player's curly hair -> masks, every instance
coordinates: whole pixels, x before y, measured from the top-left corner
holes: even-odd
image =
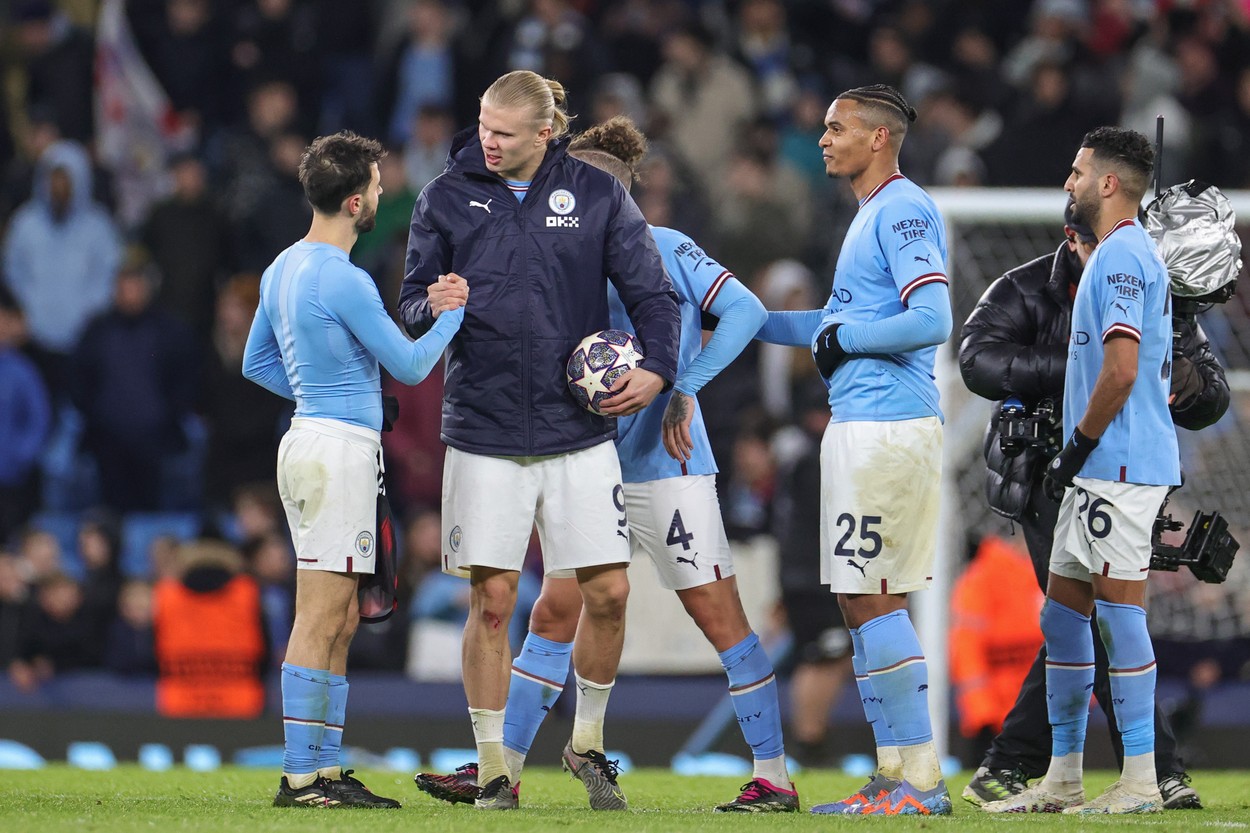
[[[569,146],[570,154],[614,175],[627,189],[638,178],[637,169],[649,149],[647,139],[629,117],[616,116],[573,137]]]
[[[330,216],[339,213],[344,200],[363,191],[370,183],[372,176],[371,165],[384,157],[386,152],[378,141],[358,135],[350,131],[341,131],[334,134],[316,138],[304,151],[299,166],[298,177],[308,201],[316,211]]]
[[[567,113],[567,92],[559,81],[548,79],[528,70],[517,70],[501,76],[483,94],[480,101],[502,108],[514,108],[528,110],[533,113],[537,122],[551,124],[551,140],[567,134],[571,120],[577,116]]]
[[[1092,149],[1095,163],[1114,169],[1128,195],[1139,202],[1148,189],[1154,166],[1154,150],[1149,140],[1139,132],[1119,127],[1103,126],[1090,131],[1083,138],[1081,147]]]
[[[908,125],[916,120],[917,114],[899,91],[891,86],[883,84],[876,84],[846,90],[834,100],[851,100],[860,104],[862,113],[869,119],[887,127],[892,135],[900,139],[906,134]]]

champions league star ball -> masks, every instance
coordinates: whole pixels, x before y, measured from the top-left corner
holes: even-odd
[[[581,406],[596,414],[601,414],[600,406],[611,394],[609,388],[624,374],[638,365],[644,357],[635,338],[623,330],[608,329],[586,337],[573,352],[566,365],[566,375],[570,391]]]

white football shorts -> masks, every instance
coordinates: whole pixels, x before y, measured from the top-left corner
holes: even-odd
[[[1170,487],[1116,482],[1076,476],[1073,488],[1067,489],[1061,502],[1050,560],[1049,570],[1057,575],[1088,582],[1092,573],[1123,580],[1147,580],[1149,573],[1153,524]]]
[[[713,474],[667,478],[639,483],[626,483],[624,487],[633,552],[647,552],[655,566],[663,587],[672,590],[686,590],[734,575],[732,556],[722,518]]]
[[[337,420],[319,418],[295,417],[280,444],[277,463],[277,482],[296,551],[298,568],[344,573],[373,573],[375,569],[377,510],[382,453],[379,432]]]
[[[927,588],[932,580],[939,517],[942,450],[942,424],[935,416],[915,419],[883,422],[830,422],[821,443],[821,580],[835,593],[860,594],[900,594]]]
[[[629,528],[619,463],[613,442],[607,441],[589,448],[558,455],[531,457],[509,457],[473,454],[449,447],[445,460],[442,492],[443,572],[468,577],[470,566],[521,571],[533,527],[537,526],[546,574],[608,564],[626,564],[630,561]]]

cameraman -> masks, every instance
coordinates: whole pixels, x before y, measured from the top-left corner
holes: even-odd
[[[1099,241],[1091,228],[1073,222],[1070,202],[1065,214],[1065,241],[1054,254],[1040,257],[1007,272],[987,289],[962,329],[959,359],[962,376],[970,391],[995,402],[984,446],[988,471],[987,498],[994,512],[1020,523],[1039,584],[1044,592],[1059,504],[1047,498],[1041,486],[1047,464],[1062,444],[1060,419],[1073,299],[1085,264]],[[1028,780],[1045,774],[1051,751],[1050,726],[1047,715],[1044,645],[1022,686],[1019,696],[963,797],[978,805],[1022,792]],[[1170,407],[1175,424],[1193,431],[1217,422],[1229,405],[1230,395],[1225,376],[1192,312],[1185,313],[1173,306],[1174,346]],[[1176,753],[1175,739],[1164,715],[1156,705],[1156,769],[1165,809],[1199,809],[1201,804]],[[1004,456],[999,444],[1002,401],[1013,396],[1021,400],[1030,414],[1048,399],[1053,406],[1054,422],[1040,426],[1039,436],[1048,439],[1043,446],[1026,445],[1018,456]],[[1105,648],[1095,632],[1095,696],[1106,714],[1117,761],[1123,760],[1123,748],[1112,707]]]

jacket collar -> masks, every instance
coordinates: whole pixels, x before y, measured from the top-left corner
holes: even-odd
[[[498,175],[486,168],[482,149],[476,126],[463,129],[453,137],[447,160],[445,172],[457,172],[467,175],[502,181]],[[538,182],[552,166],[556,164],[567,155],[569,136],[563,136],[548,143],[548,148],[543,160],[531,181]]]
[[[1069,249],[1066,241],[1059,246],[1054,258],[1050,277],[1046,285],[1046,291],[1054,300],[1062,306],[1070,306],[1070,286],[1075,286],[1081,276],[1083,268],[1077,254]]]

